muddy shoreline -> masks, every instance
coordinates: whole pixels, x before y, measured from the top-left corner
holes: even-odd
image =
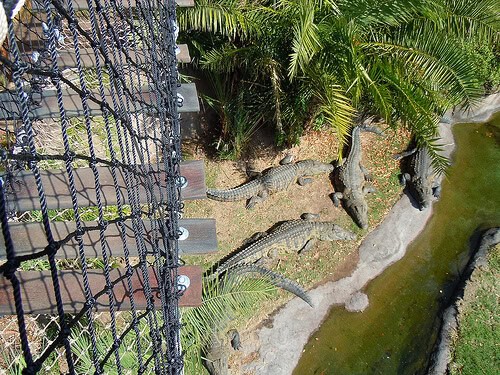
[[[277,374],[288,375],[292,373],[300,358],[304,346],[313,332],[319,327],[333,305],[343,305],[351,311],[361,311],[369,305],[368,297],[360,291],[367,283],[379,275],[389,266],[403,257],[408,246],[424,228],[432,214],[432,210],[418,211],[406,194],[397,202],[382,223],[368,234],[357,251],[358,261],[349,275],[338,280],[328,282],[310,291],[309,294],[315,306],[314,310],[296,297],[274,313],[265,326],[258,329],[241,351],[244,358],[254,358],[240,367],[240,374]],[[500,94],[494,94],[485,98],[475,110],[467,112],[448,112],[440,125],[440,132],[444,146],[443,154],[449,157],[455,148],[451,128],[453,124],[468,122],[485,122],[496,112],[500,110]]]

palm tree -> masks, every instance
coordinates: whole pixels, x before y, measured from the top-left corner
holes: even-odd
[[[478,44],[492,46],[498,43],[500,5],[496,0],[398,0],[387,2],[376,0],[272,0],[199,0],[194,8],[179,13],[180,26],[185,30],[194,30],[198,33],[213,33],[212,44],[204,46],[205,52],[199,60],[203,68],[222,75],[236,91],[246,90],[252,93],[247,106],[259,115],[258,121],[274,124],[279,139],[294,142],[306,124],[321,115],[327,124],[334,129],[340,141],[344,143],[354,123],[374,115],[380,117],[390,126],[405,126],[413,132],[419,145],[429,148],[437,168],[444,168],[447,162],[438,156],[437,124],[447,107],[458,105],[471,106],[482,93],[480,77],[464,45]]]

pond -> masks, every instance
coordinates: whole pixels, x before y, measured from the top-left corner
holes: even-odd
[[[456,147],[448,177],[444,180],[441,198],[434,206],[434,212],[425,229],[409,247],[404,258],[390,267],[368,285],[365,291],[370,301],[370,306],[362,313],[349,313],[342,307],[334,307],[320,329],[312,335],[293,374],[297,375],[364,374],[424,374],[440,327],[440,311],[449,304],[461,274],[470,256],[470,238],[482,229],[500,225],[500,112],[490,122],[482,124],[456,124],[453,129]]]

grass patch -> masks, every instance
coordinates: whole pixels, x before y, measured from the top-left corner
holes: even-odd
[[[205,164],[205,175],[206,183],[207,187],[214,187],[215,185],[217,174],[217,165],[213,163],[209,163],[208,160]]]
[[[459,327],[454,344],[453,360],[450,366],[450,374],[459,375],[497,374],[500,367],[500,358],[499,354],[500,336],[499,294],[500,266],[500,245],[497,245],[488,256],[488,267],[475,270],[473,279],[469,283],[465,292],[463,300],[459,308]]]

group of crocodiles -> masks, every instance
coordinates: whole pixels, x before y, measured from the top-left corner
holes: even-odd
[[[207,196],[212,199],[224,202],[246,200],[248,210],[265,200],[272,193],[286,189],[295,182],[302,186],[312,182],[311,176],[333,172],[335,191],[331,196],[335,207],[341,204],[358,226],[364,229],[368,228],[368,209],[366,194],[376,191],[370,184],[371,176],[362,164],[362,150],[360,136],[360,131],[368,131],[382,134],[378,129],[366,125],[355,127],[351,135],[348,156],[338,165],[324,163],[314,160],[305,160],[293,163],[288,157],[281,161],[279,166],[268,169],[250,181],[240,186],[225,190],[207,189]],[[294,294],[312,306],[312,302],[301,286],[295,282],[263,266],[262,261],[275,253],[283,251],[293,251],[300,253],[310,250],[316,241],[352,240],[356,238],[355,234],[331,222],[316,221],[319,215],[303,214],[301,219],[287,221],[278,225],[268,233],[259,233],[245,243],[242,247],[224,259],[210,272],[209,277],[219,277],[225,274],[255,274],[267,277],[273,284]],[[420,209],[426,208],[437,193],[436,177],[432,169],[430,156],[423,147],[401,154],[397,158],[411,157],[408,163],[408,171],[401,177]],[[205,354],[206,366],[210,373],[219,375],[227,373],[227,358],[221,355],[223,344],[227,337],[214,337],[211,346]],[[233,349],[239,347],[239,336],[232,330],[230,334]],[[236,337],[238,344],[233,346]]]
[[[339,165],[324,163],[314,160],[305,160],[294,163],[287,157],[280,162],[280,166],[272,167],[257,175],[257,177],[237,187],[224,190],[207,189],[207,196],[211,199],[224,202],[243,200],[247,200],[247,209],[251,209],[257,204],[265,200],[271,194],[275,192],[285,190],[296,181],[301,187],[312,182],[311,176],[333,172],[335,191],[331,196],[335,206],[339,206],[340,202],[358,226],[364,229],[368,228],[368,207],[366,201],[366,195],[375,191],[374,187],[369,184],[371,176],[362,164],[362,150],[360,136],[360,131],[369,131],[382,135],[381,131],[374,127],[363,125],[359,125],[352,130],[348,155]],[[439,189],[437,176],[431,165],[431,158],[425,147],[416,147],[410,151],[397,155],[398,159],[410,157],[406,165],[407,171],[401,177],[402,184],[407,186],[409,192],[421,210],[427,208],[434,197],[439,196]]]

